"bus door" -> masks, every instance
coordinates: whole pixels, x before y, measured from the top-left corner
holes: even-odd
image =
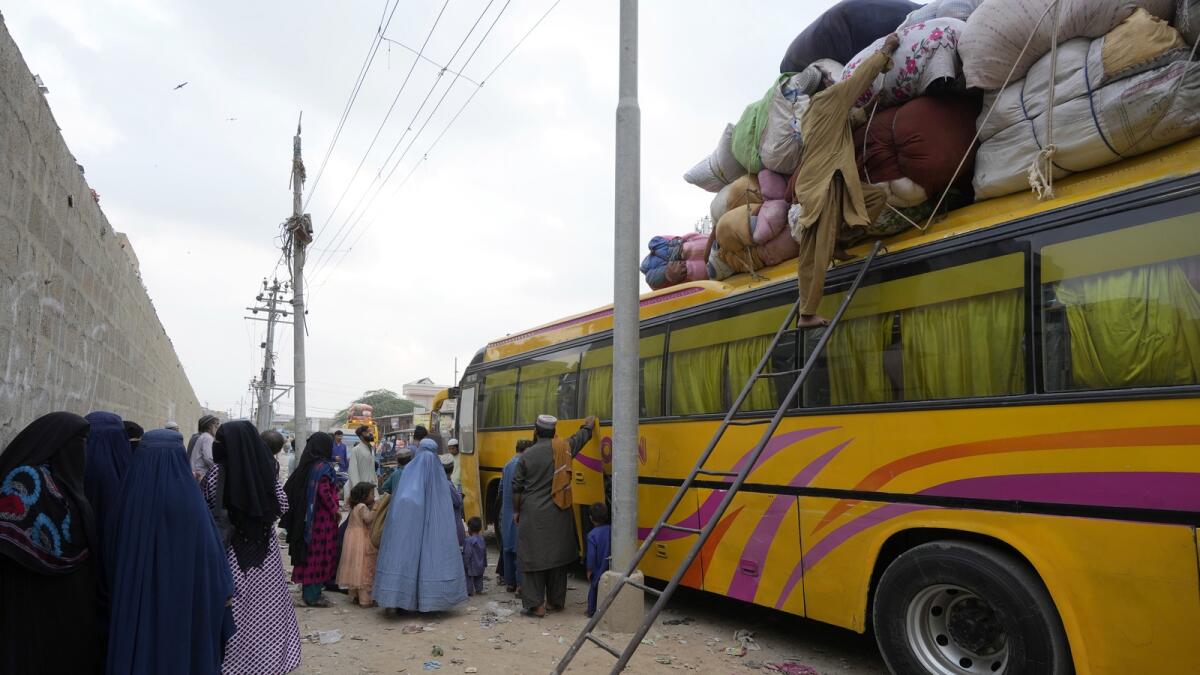
[[[460,475],[464,500],[464,514],[466,518],[477,516],[483,519],[483,505],[476,448],[475,423],[474,411],[477,388],[472,386],[462,388],[456,409],[455,420],[458,426],[459,460],[461,462]]]

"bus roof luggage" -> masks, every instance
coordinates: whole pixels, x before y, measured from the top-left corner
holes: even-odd
[[[887,35],[900,25],[911,12],[919,8],[917,4],[903,0],[842,0],[815,20],[796,37],[789,46],[780,64],[780,73],[798,72],[821,59],[831,59],[843,64],[876,39]]]
[[[1045,0],[985,0],[970,16],[959,45],[967,86],[989,90],[999,89],[1011,75],[1011,82],[1023,78],[1037,60],[1050,52],[1056,36],[1059,43],[1078,37],[1097,38],[1110,31],[1140,6],[1157,17],[1171,18],[1174,14],[1176,0],[1062,0],[1059,6],[1059,23],[1056,31],[1051,10],[1053,5]]]

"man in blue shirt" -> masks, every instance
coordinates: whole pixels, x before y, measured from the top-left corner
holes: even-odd
[[[334,459],[337,463],[339,473],[348,473],[349,468],[348,453],[347,447],[343,441],[343,432],[339,430],[333,433],[334,443],[332,454]]]
[[[593,526],[587,535],[586,566],[589,584],[587,616],[591,617],[596,611],[598,589],[600,578],[609,568],[611,553],[610,547],[611,541],[611,529],[608,510],[604,502],[598,502],[591,505],[589,515]]]

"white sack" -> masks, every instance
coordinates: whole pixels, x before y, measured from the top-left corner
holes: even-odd
[[[699,162],[684,174],[684,180],[709,192],[717,192],[737,178],[747,173],[746,169],[737,161],[733,154],[732,147],[733,124],[728,124],[723,133],[714,152],[709,156]]]
[[[1046,0],[985,0],[970,16],[958,46],[967,86],[991,90],[1000,89],[1015,61],[1016,65],[1011,81],[1015,82],[1023,77],[1037,60],[1050,51],[1054,35],[1052,12],[1038,24],[1050,3]],[[1061,0],[1058,39],[1060,43],[1076,37],[1099,38],[1131,14],[1138,7],[1143,7],[1153,15],[1162,18],[1170,18],[1174,14],[1175,0]],[[1031,32],[1035,35],[1024,55],[1017,59]]]
[[[1200,62],[1177,61],[1169,65],[1116,81],[1095,91],[1090,101],[1086,96],[1057,105],[1054,110],[1055,178],[1113,163],[1200,134]],[[979,147],[975,162],[974,187],[977,201],[1029,189],[1027,171],[1046,139],[1046,115],[1039,115],[1029,122],[1013,125],[995,135]],[[1183,79],[1177,95],[1171,100],[1172,91]]]
[[[995,92],[986,92],[979,120],[980,141],[986,141],[1004,129],[1017,124],[1028,124],[1027,117],[1032,118],[1045,114],[1049,97],[1050,58],[1048,54],[1035,64],[1024,79],[1012,84],[999,95]],[[1114,79],[1103,69],[1102,54],[1104,38],[1093,40],[1078,38],[1059,45],[1057,76],[1055,80],[1055,101],[1059,104],[1082,97],[1103,87]],[[1142,63],[1140,67],[1117,74],[1124,77],[1161,67],[1168,63],[1188,58],[1188,49],[1177,49],[1168,52],[1155,59]],[[988,109],[994,102],[995,108],[985,122]]]

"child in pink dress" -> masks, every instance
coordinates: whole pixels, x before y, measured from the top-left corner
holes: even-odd
[[[375,573],[378,550],[371,541],[370,527],[376,515],[372,508],[375,504],[374,485],[368,482],[360,482],[351,489],[349,503],[350,512],[336,580],[339,587],[347,589],[350,600],[364,607],[375,607],[370,593]]]

